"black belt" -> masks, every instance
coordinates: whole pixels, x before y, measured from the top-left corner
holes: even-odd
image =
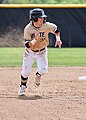
[[[44,48],[43,48],[39,50],[31,50],[34,52],[39,52],[46,49]]]

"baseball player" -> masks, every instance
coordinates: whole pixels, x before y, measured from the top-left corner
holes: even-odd
[[[29,78],[29,76],[32,70],[32,66],[34,62],[35,59],[37,63],[37,69],[36,74],[35,81],[34,81],[36,86],[38,87],[40,84],[40,80],[42,75],[48,72],[48,66],[47,51],[47,47],[49,43],[48,36],[49,33],[51,33],[55,34],[56,38],[55,48],[57,45],[60,49],[61,48],[62,42],[60,39],[60,33],[59,28],[55,24],[48,22],[46,22],[46,19],[47,15],[45,15],[44,10],[39,8],[35,8],[35,9],[30,10],[30,23],[26,25],[26,27],[24,29],[24,36],[25,50],[23,60],[23,62],[21,74],[21,81],[18,93],[20,95],[24,95],[25,90],[27,87],[27,81]]]

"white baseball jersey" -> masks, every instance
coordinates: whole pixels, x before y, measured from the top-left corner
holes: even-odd
[[[34,39],[35,33],[37,30],[39,33],[39,41],[38,39],[35,45],[30,48],[33,50],[39,50],[47,46],[48,46],[49,42],[48,37],[49,32],[54,34],[57,29],[57,26],[55,24],[48,22],[47,22],[43,24],[42,25],[40,28],[37,28],[32,25],[32,22],[31,22],[25,27],[24,32],[24,39],[26,40],[30,40]]]
[[[39,39],[36,40],[38,41],[34,44],[36,45],[34,45],[29,48],[27,48],[26,46],[23,60],[22,73],[21,72],[22,76],[26,78],[31,73],[33,62],[34,64],[34,60],[36,60],[38,68],[37,70],[40,75],[41,73],[41,75],[48,72],[48,66],[47,51],[47,47],[49,43],[48,36],[49,33],[51,33],[55,34],[56,29],[57,31],[57,26],[55,24],[48,22],[47,22],[43,24],[42,25],[40,28],[37,28],[32,25],[32,22],[31,22],[25,27],[24,32],[24,39],[27,40],[31,40],[29,41],[33,40],[36,32],[37,30],[39,34]],[[41,52],[33,52],[37,50],[38,50]],[[44,47],[46,49],[43,49]],[[42,48],[43,50],[41,51]]]

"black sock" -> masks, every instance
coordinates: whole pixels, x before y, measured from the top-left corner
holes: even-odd
[[[41,73],[40,75],[37,71],[36,74],[36,75],[41,76]]]
[[[26,81],[24,84],[22,81],[20,86],[24,85],[25,87],[26,85]]]
[[[27,82],[28,77],[26,78],[24,78],[21,74],[21,85],[20,86],[24,85],[25,87]],[[25,82],[22,82],[23,81]]]

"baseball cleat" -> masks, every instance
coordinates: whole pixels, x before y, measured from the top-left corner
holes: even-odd
[[[25,90],[27,87],[28,86],[21,85],[19,89],[18,94],[21,95],[19,96],[24,95],[25,91]]]
[[[35,85],[37,88],[40,84],[41,75],[40,77],[40,75],[36,75],[35,80]]]

